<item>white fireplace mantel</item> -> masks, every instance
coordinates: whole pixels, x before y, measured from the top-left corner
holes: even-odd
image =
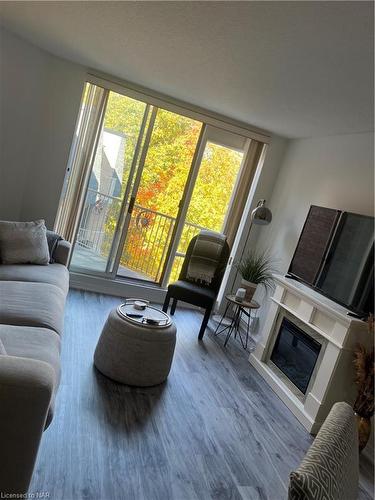
[[[359,342],[369,347],[373,341],[365,322],[348,315],[348,310],[301,283],[290,278],[275,276],[276,287],[260,339],[255,351],[250,355],[249,361],[257,370],[311,434],[316,434],[335,401],[354,402],[356,391],[354,381],[353,352],[355,345]],[[269,361],[277,335],[281,316],[285,315],[295,320],[298,326],[321,343],[322,347],[312,376],[305,396]]]

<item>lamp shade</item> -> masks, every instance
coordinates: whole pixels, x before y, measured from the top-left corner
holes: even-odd
[[[272,213],[269,208],[265,207],[266,200],[260,200],[257,205],[257,207],[253,210],[251,214],[251,218],[253,223],[259,225],[266,225],[270,223],[272,219]]]

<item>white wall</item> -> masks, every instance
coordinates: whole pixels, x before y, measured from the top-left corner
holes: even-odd
[[[0,182],[0,219],[19,219],[22,205],[22,198],[36,136],[37,106],[41,98],[41,87],[40,82],[45,72],[45,60],[40,51],[32,48],[25,49],[26,45],[17,38],[9,35],[2,29],[0,40],[0,158],[1,177]]]
[[[255,228],[258,236],[256,246],[269,247],[279,261],[278,266],[281,272],[286,273],[310,205],[314,204],[369,215],[374,214],[374,176],[373,133],[334,136],[322,138],[295,140],[290,141],[269,202],[273,215],[272,223],[268,226]]]
[[[53,225],[69,153],[85,75],[84,68],[56,57],[33,46],[3,29],[0,29],[0,169],[0,219],[19,220],[29,220],[37,218],[45,218],[49,228]]]
[[[311,203],[312,204],[370,215],[374,215],[374,154],[372,133],[334,136],[288,141],[283,160],[274,184],[273,192],[267,203],[273,214],[272,223],[267,226],[253,226],[248,248],[255,247],[260,250],[268,250],[274,259],[275,267],[281,274],[286,274]],[[260,313],[260,330],[268,308],[269,300],[265,299],[261,290],[257,291],[257,296],[263,304]]]

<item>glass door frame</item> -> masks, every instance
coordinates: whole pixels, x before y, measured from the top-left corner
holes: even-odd
[[[105,92],[103,99],[101,103],[98,121],[94,127],[94,131],[91,142],[87,148],[88,162],[90,166],[87,171],[84,183],[84,195],[80,203],[75,222],[75,234],[72,242],[72,246],[67,263],[69,270],[76,245],[79,231],[79,227],[83,216],[84,206],[89,187],[89,183],[99,143],[99,141],[105,118],[105,113],[107,106],[110,89],[102,87]],[[73,143],[71,152],[70,153],[71,157],[68,164],[72,163],[73,165],[76,155],[78,154],[80,145],[82,138],[78,136],[78,139]],[[97,271],[86,268],[82,268],[78,271],[88,271],[88,273],[82,273],[98,277],[103,277],[103,271]],[[83,90],[81,101],[81,106],[83,102],[86,85],[92,82],[86,81]],[[79,124],[81,108],[77,120],[77,124]]]
[[[113,253],[114,257],[113,262],[108,264],[112,265],[112,269],[109,273],[110,277],[115,278],[117,275],[123,250],[133,211],[137,193],[141,179],[154,126],[158,110],[157,106],[151,106],[147,104],[145,115],[147,111],[145,126],[150,113],[150,120],[147,127],[144,143],[141,150],[139,163],[137,168],[137,160],[135,161],[134,168],[135,179],[132,187],[129,181],[126,190],[131,191],[130,198],[128,192],[127,199],[124,198],[124,206],[119,217],[118,225],[119,231],[119,237],[117,246],[117,250],[115,247]],[[143,134],[139,145],[139,149],[143,138]],[[126,206],[127,204],[127,209],[125,217],[124,216]],[[116,243],[114,239],[112,243]]]
[[[163,109],[181,116],[185,116],[184,114],[169,110],[165,107],[161,108],[155,106],[151,106],[151,115],[150,122],[148,126],[139,164],[136,172],[136,176],[124,222],[120,230],[121,234],[114,262],[112,271],[110,275],[112,278],[116,278],[127,235],[136,198],[142,175],[155,122],[158,110]],[[180,219],[184,216],[185,201],[187,196],[192,179],[196,178],[193,167],[197,164],[196,160],[200,150],[202,139],[206,125],[201,121],[202,125],[195,149],[191,165],[190,165],[182,196],[179,202],[179,206],[164,262],[161,262],[162,270],[158,281],[146,280],[130,278],[124,278],[136,281],[144,281],[145,283],[162,286],[164,278],[166,272],[168,272],[170,260],[174,261],[170,257],[175,246],[179,244],[179,235],[176,245],[174,240],[178,234],[177,228],[183,227],[184,220],[181,225]]]
[[[248,147],[249,139],[243,136],[203,123],[190,170],[178,211],[175,224],[162,273],[161,274],[160,284],[163,289],[167,287],[169,278],[180,240],[185,223],[188,210],[198,175],[205,150],[208,142],[214,143],[219,145],[240,151],[244,154],[240,169],[238,173],[238,179],[246,162],[246,155]],[[233,189],[235,189],[236,183]]]

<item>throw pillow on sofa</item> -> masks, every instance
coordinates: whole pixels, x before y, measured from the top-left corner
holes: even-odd
[[[46,227],[43,219],[30,222],[22,222],[0,221],[0,262],[3,264],[29,264],[48,265],[50,258],[46,234]]]

